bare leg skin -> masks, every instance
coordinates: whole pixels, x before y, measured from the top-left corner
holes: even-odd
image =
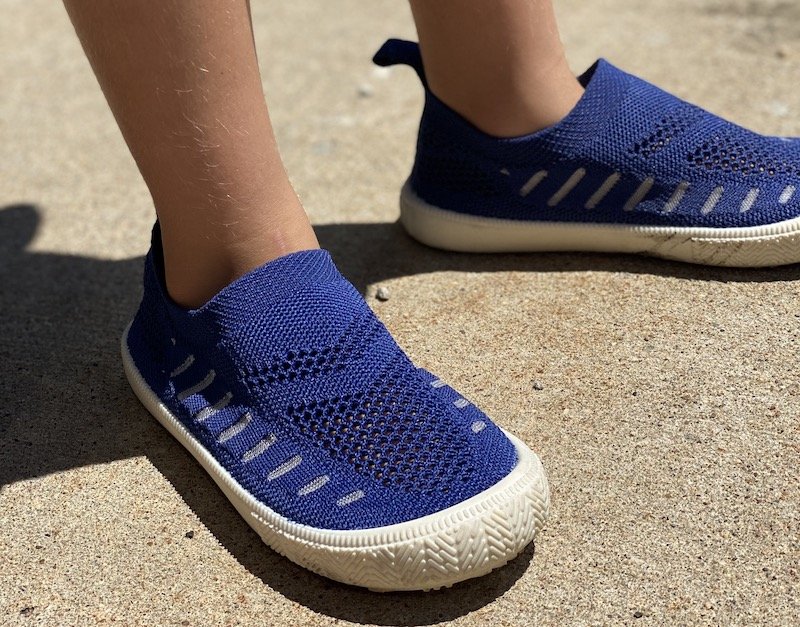
[[[279,155],[262,90],[247,0],[106,0],[99,2],[64,0],[68,13],[125,139],[151,193],[162,229],[168,291],[176,302],[189,308],[201,305],[236,278],[270,260],[292,252],[319,247],[305,213],[287,177]]]
[[[314,233],[285,173],[276,144],[262,91],[247,0],[110,0],[94,3],[65,0],[65,5],[102,88],[152,196],[162,229],[168,292],[177,303],[189,307],[200,306],[231,281],[259,265],[290,252],[318,247]],[[498,136],[522,135],[556,123],[574,106],[583,91],[566,64],[550,0],[411,0],[430,86],[441,99],[487,133]]]
[[[559,35],[551,0],[410,0],[420,42],[421,51],[430,88],[437,97],[484,132],[499,137],[519,136],[539,130],[558,122],[572,109],[582,94],[582,88],[568,67]]]

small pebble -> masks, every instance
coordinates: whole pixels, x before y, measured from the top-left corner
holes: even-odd
[[[388,289],[384,287],[379,287],[376,292],[376,299],[382,302],[388,301],[390,297],[390,293]]]
[[[35,608],[31,606],[23,608],[19,613],[23,616],[28,616],[32,614]]]
[[[190,539],[192,539],[194,536],[194,532],[195,531],[191,530],[185,533],[185,538]]]
[[[538,391],[542,391],[544,388],[543,384],[539,381],[537,380],[533,382],[532,386],[534,390]]]
[[[357,90],[357,93],[360,98],[369,98],[374,94],[374,90],[371,85],[365,83],[360,85]]]
[[[639,618],[643,617],[643,613],[640,611],[635,611],[637,612],[634,612],[633,616],[638,619]]]

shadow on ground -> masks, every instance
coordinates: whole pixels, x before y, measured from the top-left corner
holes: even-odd
[[[73,468],[144,455],[172,485],[223,546],[251,573],[285,596],[318,612],[355,622],[420,625],[449,620],[481,608],[508,590],[527,568],[533,556],[532,547],[507,567],[485,578],[436,593],[376,595],[313,576],[266,548],[182,447],[165,433],[137,402],[125,383],[118,357],[118,338],[137,305],[142,258],[114,261],[26,250],[41,221],[36,206],[19,204],[0,209],[0,442],[0,486]],[[486,272],[509,270],[528,272],[563,272],[586,271],[644,273],[713,281],[779,281],[800,279],[800,267],[753,271],[704,268],[627,256],[559,254],[533,255],[457,255],[435,251],[413,242],[395,223],[322,225],[316,228],[322,245],[330,250],[343,272],[363,291],[368,285],[399,276],[441,271]]]
[[[797,280],[800,276],[800,264],[778,268],[742,269],[701,266],[632,255],[612,255],[595,253],[487,254],[455,253],[437,250],[420,244],[408,236],[398,222],[386,223],[316,225],[315,229],[321,246],[331,252],[339,268],[363,293],[366,286],[391,278],[444,271],[485,273],[506,271],[546,273],[553,272],[596,272],[642,274],[673,277],[688,280],[722,282],[768,282]]]

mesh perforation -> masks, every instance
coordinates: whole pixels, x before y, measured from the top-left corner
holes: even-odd
[[[702,116],[702,112],[692,106],[680,106],[671,111],[663,117],[649,135],[641,139],[632,146],[631,151],[645,158],[650,157],[664,149],[677,137],[684,132]]]
[[[290,381],[298,381],[342,371],[350,365],[361,360],[382,330],[381,324],[377,319],[358,317],[349,326],[334,345],[319,349],[303,349],[290,351],[274,359],[266,365],[249,371],[245,373],[251,385],[257,386],[267,384],[273,385]]]
[[[800,175],[800,169],[797,164],[780,158],[776,150],[769,150],[758,145],[758,136],[748,141],[739,134],[728,131],[716,135],[703,143],[693,152],[688,155],[689,162],[696,166],[709,170],[738,173],[744,175]]]
[[[380,482],[385,486],[416,493],[447,492],[454,482],[469,483],[475,470],[466,451],[468,446],[465,435],[455,422],[444,418],[449,410],[426,388],[421,387],[416,373],[399,360],[367,391],[289,407],[288,414],[300,432],[312,439],[337,460],[346,462],[358,473]]]

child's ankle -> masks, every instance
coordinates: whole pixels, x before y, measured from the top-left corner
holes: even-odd
[[[438,98],[484,133],[499,138],[519,137],[545,129],[559,122],[573,109],[583,94],[584,89],[566,67],[556,69],[542,76],[532,78],[516,84],[507,85],[500,89],[486,90],[482,88],[473,94],[454,90],[439,91],[434,85],[432,91]]]
[[[215,241],[210,238],[196,246],[187,247],[184,242],[175,243],[164,237],[164,257],[166,286],[170,297],[176,304],[191,309],[201,307],[232,282],[258,267],[290,253],[319,248],[318,243],[311,227],[303,228],[299,227],[254,237],[247,237],[233,243]]]

